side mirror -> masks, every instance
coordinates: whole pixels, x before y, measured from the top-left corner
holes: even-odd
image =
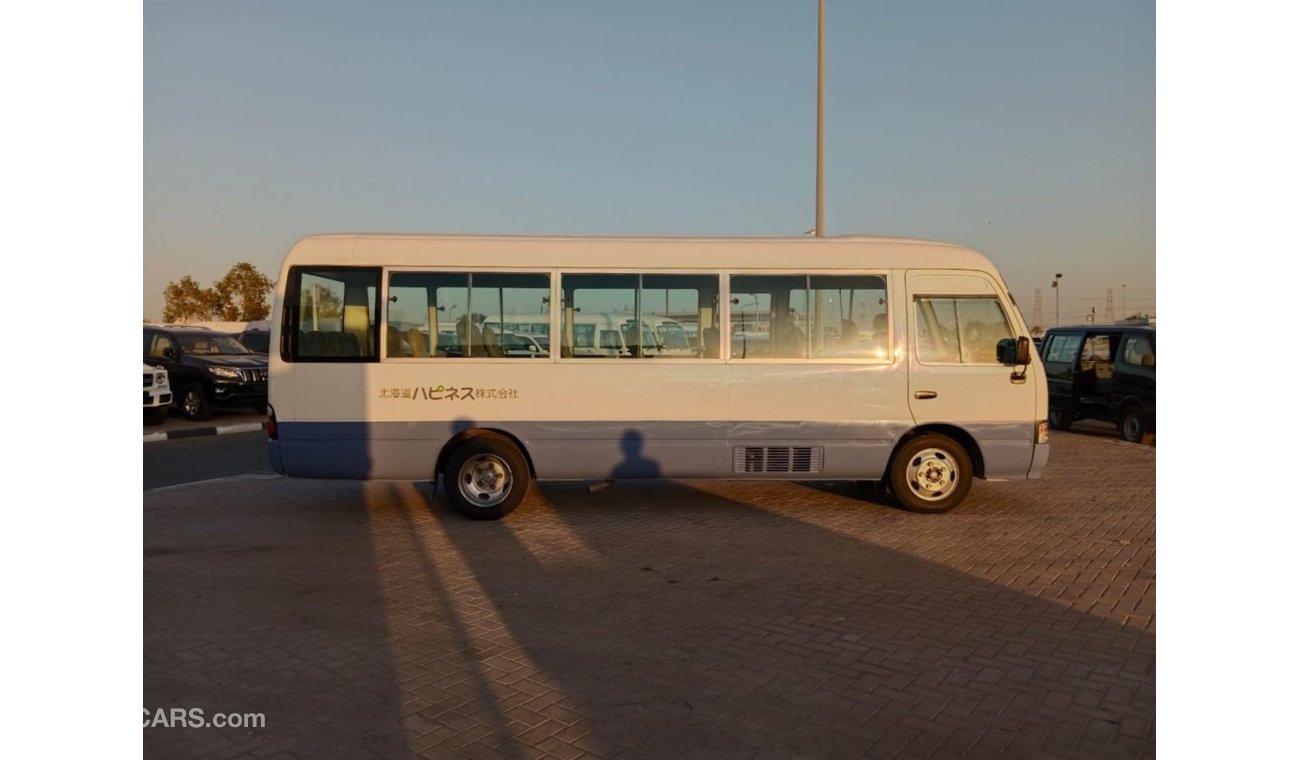
[[[167,346],[162,349],[162,353],[164,357],[168,359],[175,360],[176,356],[176,351],[172,346]]]
[[[1022,336],[1016,339],[1006,338],[999,340],[996,349],[998,363],[1006,365],[1029,365],[1032,345],[1028,337]]]

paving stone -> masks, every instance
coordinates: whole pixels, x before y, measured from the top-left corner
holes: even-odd
[[[428,485],[286,480],[234,481],[144,494],[145,707],[265,714],[261,729],[145,729],[146,757],[558,757],[562,758],[761,757],[1152,757],[1155,751],[1155,449],[1091,435],[1054,433],[1052,458],[1043,481],[978,482],[961,508],[942,516],[910,515],[850,484],[706,481],[628,483],[591,494],[580,483],[536,486],[517,512],[499,524],[464,521],[446,508]]]

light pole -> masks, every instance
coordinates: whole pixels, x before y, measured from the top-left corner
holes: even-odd
[[[817,125],[816,148],[816,201],[814,235],[819,238],[825,235],[823,206],[824,188],[824,170],[823,166],[824,150],[824,79],[825,57],[825,0],[818,0],[818,64],[817,87]]]
[[[1126,305],[1126,284],[1122,283],[1121,285],[1122,299],[1121,314],[1122,312],[1122,319],[1127,319],[1129,315],[1127,314]]]
[[[1060,290],[1059,283],[1063,276],[1061,273],[1056,273],[1051,286],[1056,292],[1056,326],[1060,327]]]

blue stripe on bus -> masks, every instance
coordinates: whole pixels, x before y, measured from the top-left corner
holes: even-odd
[[[823,449],[823,469],[814,473],[745,473],[745,477],[788,479],[875,479],[883,477],[895,443],[913,427],[907,422],[718,421],[476,422],[465,419],[435,422],[280,422],[278,439],[270,450],[275,471],[297,477],[367,479],[432,480],[438,455],[448,439],[473,427],[491,427],[518,438],[530,457],[539,480],[572,480],[675,477],[732,478],[734,446],[816,446]],[[1035,456],[1032,423],[995,423],[964,425],[980,447],[987,479],[1021,479],[1029,475],[1033,461],[1045,461],[1045,456]]]

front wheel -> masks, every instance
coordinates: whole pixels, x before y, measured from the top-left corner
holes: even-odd
[[[1057,430],[1068,431],[1073,421],[1073,411],[1070,407],[1063,405],[1049,405],[1048,423],[1051,428]]]
[[[921,435],[905,443],[892,460],[889,476],[891,491],[900,504],[911,511],[923,513],[942,513],[953,509],[965,498],[973,483],[973,468],[969,455],[959,443],[941,434],[930,433]]]
[[[451,505],[463,516],[476,520],[491,520],[500,519],[514,510],[524,498],[529,487],[531,479],[526,460],[516,446],[507,440],[493,436],[480,436],[466,440],[451,453],[444,471],[444,491]]]
[[[179,398],[181,410],[186,419],[193,421],[201,421],[210,419],[213,414],[212,406],[201,383],[193,383],[185,387]]]

